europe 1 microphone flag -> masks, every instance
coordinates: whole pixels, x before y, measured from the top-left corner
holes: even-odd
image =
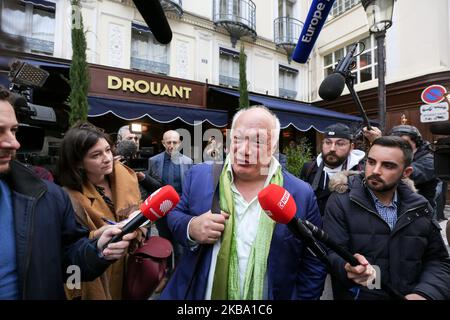
[[[295,61],[299,63],[306,63],[319,34],[335,1],[336,0],[313,0],[297,44],[294,52],[292,58]]]
[[[173,209],[176,207],[180,199],[178,194],[172,186],[166,185],[152,193],[141,205],[138,214],[122,228],[122,232],[111,239],[105,246],[105,248],[108,244],[120,241],[124,235],[133,232],[148,220],[154,222],[163,217]]]
[[[322,259],[326,259],[326,254],[322,247],[316,242],[310,229],[302,224],[300,220],[296,218],[297,205],[289,192],[281,186],[274,184],[270,184],[258,193],[258,200],[262,209],[265,211],[268,216],[276,222],[282,224],[286,224],[290,231],[300,240],[304,241],[309,250],[316,256]]]

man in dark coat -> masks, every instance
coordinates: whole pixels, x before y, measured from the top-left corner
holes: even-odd
[[[450,259],[441,235],[439,225],[432,217],[432,208],[424,197],[415,193],[400,180],[410,176],[413,170],[411,166],[413,155],[410,145],[399,137],[389,136],[376,139],[369,150],[364,174],[351,177],[348,183],[348,190],[343,193],[333,193],[327,203],[324,219],[324,230],[340,245],[354,253],[360,264],[354,268],[330,249],[328,256],[330,261],[333,278],[333,291],[335,299],[392,299],[383,289],[373,285],[373,278],[376,273],[375,283],[387,283],[409,299],[421,300],[426,299],[441,300],[450,298]]]
[[[81,281],[90,281],[101,275],[112,262],[125,254],[130,241],[136,234],[126,235],[123,241],[108,245],[107,249],[102,249],[112,237],[120,232],[119,227],[108,227],[98,239],[88,240],[88,230],[82,227],[76,222],[74,212],[68,196],[61,188],[51,182],[39,179],[28,167],[14,160],[16,151],[20,146],[15,136],[18,128],[18,124],[11,102],[10,93],[0,85],[0,241],[1,245],[0,256],[0,300],[33,299],[65,299],[64,284],[65,278],[70,278],[70,284],[75,286]]]
[[[325,136],[322,142],[321,152],[316,159],[305,164],[302,169],[299,177],[311,185],[316,195],[321,215],[323,216],[327,201],[331,193],[328,187],[329,180],[337,173],[346,170],[362,170],[362,162],[365,156],[363,151],[354,149],[353,136],[349,127],[340,123],[326,127],[324,134]]]

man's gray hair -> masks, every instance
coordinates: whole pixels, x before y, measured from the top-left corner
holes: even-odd
[[[279,141],[280,129],[280,122],[277,116],[269,109],[266,106],[262,105],[254,105],[247,108],[239,110],[233,117],[232,121],[231,130],[232,131],[235,127],[236,122],[239,117],[243,113],[254,109],[258,109],[267,112],[271,117],[273,121],[273,128],[269,128],[271,129],[271,139],[272,151],[274,151]]]
[[[117,139],[118,141],[122,140],[125,134],[129,132],[131,132],[130,127],[129,125],[125,125],[121,127],[120,127],[117,134]],[[136,134],[140,139],[141,135],[142,134]]]

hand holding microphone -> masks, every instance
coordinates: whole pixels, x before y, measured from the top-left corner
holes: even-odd
[[[112,237],[110,241],[106,243],[107,247],[110,243],[114,243],[120,241],[124,235],[133,232],[144,223],[148,220],[154,222],[163,217],[177,205],[180,199],[178,194],[172,186],[167,185],[153,192],[140,206],[140,212],[123,227],[121,232]]]

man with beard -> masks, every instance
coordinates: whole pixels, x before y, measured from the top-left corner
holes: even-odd
[[[354,145],[352,142],[353,137],[349,127],[340,123],[328,126],[325,130],[324,137],[321,148],[321,152],[316,159],[304,165],[301,171],[300,178],[311,185],[316,195],[321,215],[323,216],[327,201],[331,193],[328,187],[329,181],[336,173],[347,170],[362,170],[362,165],[361,163],[365,155],[363,151],[354,149]]]
[[[115,260],[121,257],[127,252],[129,241],[136,237],[136,233],[125,235],[124,240],[109,245],[104,249],[105,244],[116,234],[122,231],[117,227],[106,228],[98,239],[88,239],[89,231],[76,222],[73,209],[67,194],[59,187],[51,182],[39,179],[28,167],[14,160],[16,152],[20,146],[15,136],[19,126],[11,102],[11,94],[0,85],[0,241],[1,245],[0,256],[0,300],[35,299],[65,299],[64,280],[69,277],[76,283],[69,282],[75,286],[81,281],[91,281],[102,274]],[[71,269],[76,271],[66,271]]]
[[[400,137],[387,136],[376,139],[368,152],[364,173],[350,177],[348,181],[348,189],[342,193],[332,193],[326,207],[324,219],[324,231],[339,245],[352,252],[360,264],[353,267],[330,249],[328,253],[333,279],[333,293],[335,299],[392,299],[380,286],[374,285],[374,277],[378,277],[375,283],[386,283],[410,300],[442,300],[450,298],[450,259],[441,235],[439,225],[432,217],[432,208],[424,197],[413,192],[402,180],[410,176],[413,170],[411,166],[413,151],[410,145]]]

